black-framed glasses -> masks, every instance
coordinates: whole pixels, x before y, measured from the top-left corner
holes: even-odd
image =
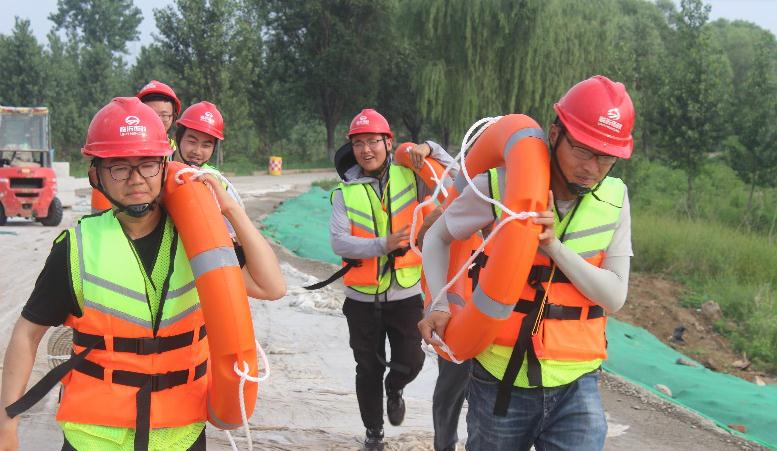
[[[107,168],[112,178],[116,181],[123,181],[129,179],[133,171],[136,170],[143,178],[150,178],[159,174],[162,165],[162,161],[147,161],[138,165],[120,164],[109,166]]]
[[[354,150],[358,150],[360,151],[364,150],[368,145],[371,150],[377,150],[380,148],[379,143],[387,141],[385,137],[379,139],[361,140],[352,142],[352,146]]]
[[[158,114],[158,117],[163,121],[168,121],[173,119],[173,114],[166,114],[162,113],[164,114]]]
[[[577,158],[584,161],[588,161],[596,157],[597,161],[599,165],[604,166],[611,165],[617,161],[618,157],[609,155],[597,154],[587,149],[574,145],[568,137],[566,133],[564,133],[563,136],[569,144],[573,155]]]

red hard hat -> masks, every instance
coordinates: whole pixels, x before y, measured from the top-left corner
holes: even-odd
[[[180,114],[182,106],[180,101],[171,87],[166,84],[155,80],[153,80],[148,83],[137,93],[136,97],[142,100],[146,96],[153,94],[159,94],[168,97],[173,100],[175,109],[174,111],[176,115]]]
[[[172,153],[164,126],[159,117],[152,108],[144,104],[136,97],[117,97],[97,112],[93,118],[88,129],[86,142],[82,149],[82,155],[100,158],[123,157],[144,157],[167,156]]]
[[[205,100],[189,106],[175,123],[210,135],[220,140],[224,140],[224,122],[221,114],[215,105]]]
[[[393,139],[393,134],[385,117],[373,109],[363,109],[360,113],[355,116],[351,122],[348,134],[348,138],[350,138],[354,135],[366,133],[372,133],[388,135],[388,137]]]
[[[574,139],[584,145],[605,154],[627,159],[631,156],[633,145],[632,130],[635,118],[634,108],[630,97],[622,83],[612,81],[606,77],[597,75],[575,85],[554,105],[554,109],[565,128]]]

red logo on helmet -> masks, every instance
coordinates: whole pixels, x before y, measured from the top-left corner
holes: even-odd
[[[139,118],[136,116],[128,116],[125,118],[125,122],[126,124],[131,126],[139,124],[140,122]]]

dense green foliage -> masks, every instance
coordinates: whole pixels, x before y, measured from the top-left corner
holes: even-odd
[[[36,42],[27,20],[18,17],[12,33],[0,36],[0,104],[51,108],[52,142],[59,158],[81,165],[80,151],[91,116],[114,96],[131,95],[152,78],[172,85],[185,106],[204,99],[218,104],[226,119],[223,168],[241,175],[265,168],[270,154],[283,156],[285,169],[327,165],[333,151],[343,141],[349,121],[362,107],[376,107],[387,115],[399,140],[434,139],[454,151],[468,125],[482,117],[522,111],[547,125],[553,118],[553,103],[574,83],[599,72],[626,84],[636,106],[635,159],[618,164],[615,173],[627,180],[634,204],[635,268],[689,281],[688,304],[715,298],[732,320],[720,325],[751,358],[777,369],[777,260],[777,150],[777,42],[771,33],[745,21],[708,20],[710,8],[700,0],[475,0],[454,2],[443,0],[178,0],[154,11],[155,41],[143,47],[134,62],[128,62],[127,43],[137,39],[141,13],[131,0],[60,0],[50,18],[53,25],[45,43]]]

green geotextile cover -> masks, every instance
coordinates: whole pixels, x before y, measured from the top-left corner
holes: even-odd
[[[678,358],[694,361],[662,343],[646,330],[609,318],[607,330],[609,359],[604,363],[604,369],[645,387],[663,398],[668,399],[712,420],[725,429],[731,424],[746,426],[746,433],[732,432],[769,447],[777,449],[777,386],[759,386],[736,377],[711,371],[700,364],[695,368],[675,363]],[[317,260],[339,264],[340,260],[332,251],[329,243],[328,224],[331,211],[328,192],[314,186],[309,192],[285,202],[264,221],[267,234],[298,255]],[[671,399],[655,389],[655,384],[663,384],[672,391]]]
[[[329,238],[329,220],[331,213],[331,207],[329,199],[329,192],[314,186],[311,190],[297,197],[284,201],[274,212],[264,219],[263,224],[265,228],[263,232],[296,254],[307,258],[336,264],[340,264],[340,258],[334,254],[331,248]]]
[[[608,349],[609,358],[604,364],[604,369],[645,387],[663,398],[668,399],[712,420],[729,431],[728,424],[744,425],[747,433],[731,432],[771,448],[777,448],[777,387],[769,385],[760,386],[730,375],[712,371],[695,362],[698,366],[692,367],[675,363],[680,357],[690,362],[694,361],[664,344],[646,330],[609,317],[607,327]],[[656,383],[667,386],[673,394],[671,398],[655,389]]]

